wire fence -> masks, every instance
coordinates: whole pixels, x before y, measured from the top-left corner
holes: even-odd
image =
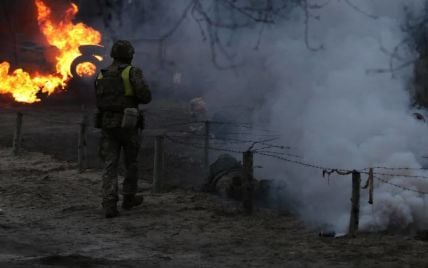
[[[428,169],[423,167],[398,167],[376,166],[359,169],[348,169],[333,167],[328,167],[321,164],[308,162],[304,161],[304,157],[294,152],[295,148],[285,144],[274,143],[281,138],[278,131],[265,127],[255,126],[251,123],[246,122],[226,121],[205,121],[185,120],[181,117],[178,121],[179,116],[173,117],[168,116],[164,117],[156,115],[156,111],[148,111],[146,115],[161,119],[169,118],[167,123],[158,125],[163,130],[161,135],[169,142],[195,149],[236,154],[242,155],[244,153],[249,151],[257,155],[279,161],[299,166],[302,168],[316,169],[321,171],[323,177],[334,175],[334,174],[343,176],[352,174],[353,172],[368,175],[372,169],[374,177],[380,182],[395,187],[404,191],[410,191],[425,195],[428,193],[402,185],[396,183],[390,182],[390,178],[415,179],[428,180],[428,175],[414,174],[402,174],[401,171],[418,172],[423,172]],[[62,116],[45,118],[43,113],[31,112],[26,111],[18,113],[21,118],[21,123],[17,118],[14,141],[14,149],[17,153],[20,148],[21,137],[16,137],[22,135],[22,116],[38,120],[46,124],[64,126],[79,126],[80,130],[78,145],[78,155],[79,161],[85,161],[86,129],[91,126],[88,120],[88,116],[85,112],[81,120],[73,119],[68,119],[64,120]],[[217,128],[212,126],[226,126],[223,128]],[[205,131],[208,127],[211,130]]]
[[[423,167],[418,168],[410,167],[394,167],[376,166],[359,169],[347,169],[324,166],[320,164],[311,163],[303,161],[303,157],[299,155],[287,152],[293,148],[291,146],[271,143],[279,138],[263,139],[255,139],[261,137],[256,135],[253,139],[242,139],[230,137],[210,137],[210,144],[208,149],[212,151],[217,151],[241,154],[247,151],[252,151],[254,154],[270,158],[291,164],[297,165],[303,168],[317,169],[321,171],[323,176],[329,176],[334,174],[342,176],[349,175],[355,172],[362,174],[369,175],[372,168],[374,177],[380,182],[395,187],[404,191],[410,191],[425,195],[428,195],[428,192],[419,190],[395,183],[389,181],[390,178],[411,179],[420,179],[424,180],[428,179],[428,175],[417,175],[397,173],[393,171],[424,171],[428,169]],[[180,136],[176,136],[165,133],[165,136],[170,142],[177,143],[198,149],[204,149],[204,143],[187,142],[180,140]],[[228,146],[227,148],[212,145],[218,141],[222,142]],[[197,138],[204,138],[204,135],[192,133],[187,133]],[[238,144],[240,149],[231,149],[229,146]],[[233,125],[233,122],[224,122],[225,124]],[[277,151],[267,151],[267,149],[277,149]],[[244,124],[236,123],[236,126],[241,126]],[[222,124],[222,122],[214,122],[217,124]],[[195,122],[201,124],[205,122]],[[237,135],[242,133],[233,133]],[[388,172],[380,172],[383,170]]]
[[[304,156],[298,154],[298,148],[277,142],[283,139],[279,132],[266,127],[254,125],[246,122],[224,121],[204,121],[188,120],[180,115],[162,116],[157,115],[155,111],[149,111],[147,116],[152,116],[162,123],[157,126],[161,130],[156,134],[151,134],[155,141],[154,146],[152,191],[156,193],[161,192],[164,163],[164,140],[172,144],[194,149],[198,152],[202,151],[201,157],[205,174],[208,179],[209,175],[210,152],[234,154],[242,156],[241,190],[242,206],[246,213],[251,214],[253,209],[254,185],[253,169],[259,167],[254,162],[254,155],[296,166],[303,169],[312,169],[320,171],[322,177],[339,176],[352,176],[352,195],[348,235],[355,236],[358,230],[360,205],[360,189],[368,189],[369,204],[373,204],[374,180],[382,184],[387,185],[401,191],[411,192],[421,195],[428,195],[427,191],[420,190],[413,180],[419,180],[425,182],[428,178],[424,173],[428,168],[418,167],[400,167],[374,166],[356,169],[350,168],[343,168],[327,166],[323,164],[306,161]],[[26,112],[18,112],[13,142],[13,151],[17,156],[21,150],[23,116],[38,120],[50,126],[56,125],[62,127],[66,126],[78,128],[77,154],[79,171],[83,172],[86,168],[88,159],[87,155],[88,149],[87,132],[91,127],[88,113],[84,111],[81,119],[69,117],[65,120],[60,116],[45,117],[41,114]],[[365,186],[361,187],[361,174],[368,176]]]

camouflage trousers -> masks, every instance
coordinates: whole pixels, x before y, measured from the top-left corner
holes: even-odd
[[[123,148],[123,157],[126,171],[121,194],[128,195],[137,193],[138,183],[138,177],[137,158],[140,145],[140,135],[138,129],[127,130],[120,128],[111,128],[109,129],[102,129],[102,135],[100,143],[100,156],[104,163],[104,168],[102,176],[103,199],[103,203],[114,201],[118,201],[118,168],[121,150]]]

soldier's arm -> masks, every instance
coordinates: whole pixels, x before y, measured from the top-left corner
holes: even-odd
[[[141,69],[136,67],[133,67],[130,71],[130,81],[133,87],[134,91],[136,97],[140,103],[145,104],[149,103],[152,99],[151,92],[149,88],[144,79],[143,73]]]

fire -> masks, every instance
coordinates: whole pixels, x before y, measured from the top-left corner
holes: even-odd
[[[96,67],[93,63],[89,62],[83,62],[85,63],[80,63],[77,67],[77,74],[82,77],[85,76],[90,76],[94,75],[96,71]]]
[[[94,29],[82,23],[73,24],[72,20],[78,12],[78,6],[73,4],[67,9],[63,19],[59,21],[55,21],[52,17],[52,11],[43,0],[35,0],[35,4],[37,8],[37,19],[41,32],[45,37],[48,44],[57,48],[55,60],[56,61],[55,72],[51,74],[29,73],[21,69],[17,69],[10,73],[10,64],[7,62],[0,63],[0,94],[11,94],[15,100],[19,102],[33,103],[41,100],[37,97],[37,93],[41,92],[49,95],[59,88],[63,89],[72,76],[70,69],[72,62],[81,55],[79,47],[83,45],[99,45],[101,42],[101,34]],[[96,67],[93,63],[85,62],[78,65],[76,71],[80,76],[89,75],[93,75],[96,71]],[[97,60],[103,60],[98,55]]]

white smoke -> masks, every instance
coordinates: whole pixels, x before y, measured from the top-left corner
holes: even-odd
[[[320,19],[310,29],[310,41],[315,45],[323,44],[323,49],[314,53],[306,48],[303,35],[292,39],[296,28],[302,29],[303,21],[291,23],[280,30],[283,38],[275,43],[276,55],[271,58],[269,66],[281,77],[275,99],[271,101],[272,127],[281,129],[284,135],[283,142],[295,147],[304,157],[303,161],[333,168],[357,169],[374,166],[403,167],[420,168],[428,143],[426,125],[415,120],[411,117],[408,81],[412,73],[412,68],[404,69],[393,78],[390,74],[370,74],[369,70],[388,66],[391,57],[380,50],[381,45],[391,51],[405,37],[400,27],[404,19],[404,5],[413,10],[422,10],[424,1],[362,1],[353,1],[358,8],[378,18],[372,19],[351,7],[344,1],[335,1],[316,12]],[[290,198],[298,201],[298,211],[306,221],[317,224],[331,224],[339,231],[345,231],[349,220],[351,188],[350,177],[332,176],[329,183],[321,177],[321,172],[292,165],[282,165],[274,175],[288,183],[286,194]],[[415,192],[407,191],[377,181],[373,206],[367,204],[366,191],[362,191],[361,227],[366,230],[378,230],[390,227],[402,228],[427,226],[428,208],[425,204],[425,197]],[[420,191],[428,191],[428,181],[388,176],[387,181]],[[418,170],[417,175],[428,175]],[[407,176],[415,173],[406,171]]]
[[[308,43],[305,42],[305,18],[302,8],[296,8],[287,20],[272,25],[264,30],[259,51],[252,50],[258,38],[258,32],[254,29],[235,32],[231,43],[237,52],[234,60],[244,64],[233,71],[219,71],[211,65],[212,54],[208,42],[204,42],[199,27],[193,18],[187,18],[179,29],[166,42],[165,56],[176,63],[172,68],[179,71],[183,79],[183,86],[178,90],[192,89],[192,94],[198,92],[206,98],[211,109],[218,110],[225,105],[257,105],[254,121],[265,124],[267,118],[271,128],[279,130],[282,138],[277,142],[293,147],[293,152],[303,156],[303,161],[333,168],[357,169],[374,166],[403,167],[419,168],[425,164],[422,157],[426,155],[428,126],[413,119],[408,87],[412,74],[412,67],[403,69],[393,75],[369,72],[370,70],[389,67],[391,56],[383,52],[381,48],[391,51],[406,37],[400,28],[404,21],[405,8],[419,14],[424,10],[425,0],[352,0],[347,1],[330,1],[320,9],[312,9],[309,27]],[[281,193],[293,206],[308,224],[330,224],[338,231],[346,231],[349,219],[351,188],[351,176],[333,176],[329,179],[321,177],[321,171],[258,156],[256,160],[265,167],[257,171],[261,177],[272,177],[287,184],[286,190]],[[428,226],[426,198],[416,192],[406,191],[375,180],[374,206],[367,204],[367,193],[362,189],[361,204],[361,227],[366,230],[381,230],[391,227],[399,228],[424,227]],[[419,191],[428,191],[428,181],[391,176],[383,177],[389,182]],[[146,30],[154,36],[168,27],[148,25],[128,27],[133,32],[131,36]],[[179,18],[187,3],[177,1],[166,11],[176,10],[175,18]],[[146,58],[136,62],[157,72],[157,64]],[[401,175],[428,175],[421,171],[400,171]],[[412,59],[412,54],[403,52],[404,61]],[[144,43],[136,51],[145,49],[150,44]],[[324,48],[317,51],[310,50],[307,46]],[[122,38],[127,38],[126,32],[118,30]],[[326,1],[309,1],[313,4],[324,4]],[[171,70],[171,75],[164,80],[172,79],[175,71]]]

